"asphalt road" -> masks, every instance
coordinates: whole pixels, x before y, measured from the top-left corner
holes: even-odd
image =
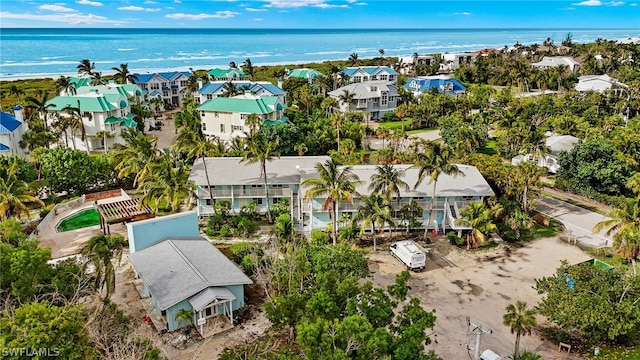
[[[597,248],[602,247],[608,247],[612,246],[612,236],[605,236],[606,229],[594,234],[592,230],[595,224],[610,218],[585,209],[556,199],[545,196],[540,196],[536,205],[536,210],[544,214],[556,219],[565,225],[565,233],[573,238],[576,237],[578,242],[588,246]]]

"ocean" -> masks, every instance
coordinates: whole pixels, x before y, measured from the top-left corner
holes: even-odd
[[[111,68],[127,63],[131,71],[140,73],[171,70],[208,69],[216,67],[226,67],[232,61],[240,64],[249,57],[254,65],[281,64],[295,64],[347,59],[351,53],[357,53],[360,59],[379,56],[379,49],[383,49],[386,56],[410,56],[414,53],[425,54],[470,51],[486,48],[510,47],[517,42],[526,45],[537,43],[541,44],[549,37],[558,45],[570,32],[575,43],[592,42],[599,38],[614,40],[640,37],[640,29],[34,29],[22,29],[2,28],[0,32],[0,80],[15,78],[56,76],[76,73],[76,65],[83,59],[89,59],[96,64],[96,69],[106,75],[112,72]]]

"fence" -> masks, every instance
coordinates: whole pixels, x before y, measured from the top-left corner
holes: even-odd
[[[53,220],[54,220],[58,213],[77,208],[81,206],[85,203],[85,195],[78,198],[64,203],[56,204],[46,216],[42,220],[37,227],[37,233],[41,233],[44,229],[48,227]]]
[[[90,202],[91,202],[103,199],[115,197],[124,196],[124,191],[120,189],[116,190],[112,190],[94,193],[84,195],[85,199],[85,201]]]

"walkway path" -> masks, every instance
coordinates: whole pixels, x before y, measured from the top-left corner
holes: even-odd
[[[596,233],[592,231],[595,224],[610,218],[574,205],[552,198],[545,196],[540,196],[536,205],[536,209],[542,213],[560,221],[565,225],[567,233],[572,237],[577,238],[577,241],[590,247],[607,247],[612,246],[612,236],[605,236],[606,229]]]

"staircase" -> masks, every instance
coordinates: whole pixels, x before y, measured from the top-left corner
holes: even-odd
[[[292,209],[292,215],[293,213],[292,223],[295,225],[299,225],[299,206],[298,197],[297,193],[294,193],[292,197],[292,205],[291,203]]]
[[[453,219],[454,220],[458,219],[459,216],[458,215],[456,211],[455,203],[453,204],[449,204],[449,205],[451,216]]]

